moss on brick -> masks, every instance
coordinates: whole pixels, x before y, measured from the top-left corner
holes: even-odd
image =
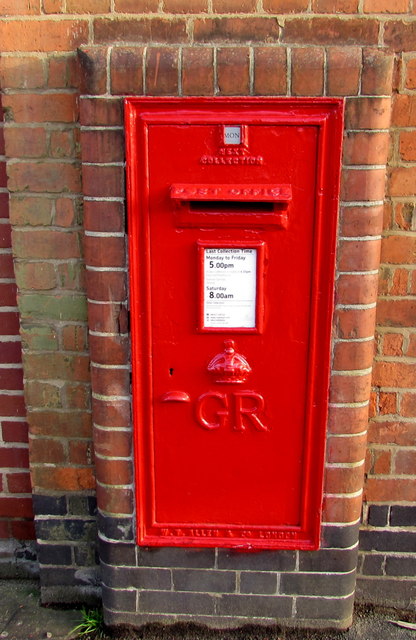
[[[34,294],[21,294],[19,297],[19,308],[22,318],[61,320],[86,321],[87,317],[87,309],[86,298],[81,295],[56,295]]]

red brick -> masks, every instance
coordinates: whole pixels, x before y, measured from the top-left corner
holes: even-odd
[[[94,166],[84,165],[82,169],[83,189],[83,193],[88,196],[115,197],[124,197],[124,174],[122,166]]]
[[[89,468],[61,467],[57,468],[43,467],[32,467],[32,480],[33,484],[38,490],[45,489],[57,491],[77,491],[91,489],[95,489],[95,480],[93,474],[93,470]]]
[[[362,98],[358,97],[356,98],[350,98],[346,100],[345,121],[345,127],[348,129],[388,129],[390,126],[390,120],[391,102],[390,98],[372,97]],[[415,104],[415,121],[416,119],[416,102]]]
[[[193,47],[191,48],[184,48],[182,54],[182,87],[184,95],[213,95],[214,89],[213,48],[201,48]]]
[[[186,43],[188,39],[185,19],[181,18],[170,19],[158,17],[150,19],[146,18],[137,19],[115,18],[98,18],[94,20],[94,42],[97,44],[136,43],[140,44],[157,43]]]
[[[84,242],[85,261],[87,265],[99,267],[99,266],[112,267],[124,267],[126,263],[125,242],[124,237],[101,237],[85,236]]]
[[[27,263],[17,262],[15,266],[16,274],[16,281],[20,290],[49,290],[56,287],[56,279],[55,268],[53,264],[44,262]]]
[[[29,465],[28,450],[26,447],[22,448],[13,447],[7,448],[0,445],[0,467],[9,468],[14,468],[27,469]]]
[[[130,394],[130,373],[128,369],[119,369],[115,368],[107,369],[99,367],[93,365],[91,369],[91,379],[93,391],[101,395],[126,396]]]
[[[13,257],[11,253],[9,254],[0,254],[0,277],[5,278],[14,278],[14,274]]]
[[[40,15],[40,0],[0,0],[0,16],[25,15]]]
[[[263,6],[264,10],[273,13],[292,13],[306,11],[308,8],[308,0],[263,0]]]
[[[146,59],[146,92],[150,95],[175,95],[178,90],[178,52],[176,49],[164,47],[149,48]]]
[[[400,414],[404,417],[416,417],[416,393],[403,393],[401,399]]]
[[[416,310],[416,301],[411,299],[407,300],[388,300],[382,299],[378,301],[377,310],[377,323],[383,326],[409,327],[413,327]]]
[[[323,49],[309,48],[298,48],[292,49],[292,95],[309,95],[313,96],[322,95],[324,84],[324,54]]]
[[[0,364],[0,388],[3,390],[7,389],[10,390],[23,390],[23,373],[22,369],[3,369]]]
[[[412,162],[416,161],[416,131],[399,131],[399,150],[401,159],[406,162]]]
[[[40,410],[35,412],[31,412],[28,416],[30,427],[30,431],[32,435],[37,435],[59,437],[67,438],[68,437],[90,437],[92,428],[91,425],[91,415],[84,411],[68,411],[70,412],[62,411],[58,412],[51,410]]]
[[[89,371],[89,359],[87,355],[78,354],[73,355],[58,353],[31,353],[25,355],[24,360],[25,376],[29,379],[49,379],[70,380],[84,382],[88,382],[90,378]]]
[[[383,415],[393,414],[397,413],[397,394],[392,392],[384,392],[380,391],[379,395],[378,406],[378,414]]]
[[[81,188],[80,177],[80,173],[78,167],[72,164],[33,162],[20,162],[9,166],[9,187],[10,191],[18,191],[49,192],[58,193],[62,191],[66,191],[79,192]]]
[[[16,285],[13,283],[0,283],[0,307],[4,306],[11,307],[16,306]]]
[[[74,130],[67,130],[65,131],[52,131],[50,135],[50,156],[54,158],[70,158],[76,156],[76,151],[74,135]]]
[[[340,467],[332,468],[325,468],[325,491],[329,493],[351,493],[362,490],[364,474],[364,463],[362,466],[350,468],[349,467],[345,468]]]
[[[10,342],[2,343],[2,347],[0,350],[0,363],[21,363],[21,343],[17,341],[18,342]]]
[[[78,224],[79,222],[79,208],[80,202],[71,198],[62,197],[55,200],[55,208],[54,225],[68,228]]]
[[[402,446],[416,446],[416,421],[401,422],[396,420],[390,420],[383,422],[370,422],[369,427],[369,441],[378,444],[396,444]]]
[[[393,275],[392,285],[389,291],[390,294],[394,296],[403,295],[407,295],[408,291],[410,271],[406,269],[395,269]]]
[[[368,400],[370,395],[371,381],[371,374],[359,375],[340,375],[334,374],[331,376],[330,391],[330,402],[338,403],[347,402],[345,403],[356,402],[363,402]]]
[[[264,42],[278,41],[280,28],[276,19],[267,17],[226,17],[222,18],[207,18],[196,19],[194,25],[194,36],[195,42],[218,43],[226,42],[229,43]]]
[[[343,339],[354,338],[365,338],[373,336],[375,321],[375,308],[371,308],[369,309],[337,309],[335,315],[335,324],[337,328],[338,337]]]
[[[58,21],[44,20],[30,20],[25,21],[17,20],[12,20],[0,22],[0,40],[2,44],[2,51],[29,51],[40,51],[44,52],[65,51],[72,51],[81,45],[88,42],[88,36],[89,28],[88,21],[84,19],[80,20],[63,19]]]
[[[312,0],[312,8],[314,12],[319,13],[354,13],[358,11],[358,0]]]
[[[35,226],[50,225],[52,220],[52,200],[48,198],[36,196],[28,198],[24,195],[14,194],[10,201],[10,218],[12,224],[18,226],[33,225]],[[1,225],[0,229],[5,225]]]
[[[154,12],[158,11],[159,0],[140,0],[138,3],[138,0],[115,0],[115,11],[122,13],[135,13]]]
[[[385,191],[385,185],[386,173],[384,168],[380,169],[359,169],[345,168],[342,173],[341,192],[341,196],[344,201],[378,201],[384,199]]]
[[[344,138],[344,164],[355,164],[362,165],[367,164],[371,165],[378,164],[386,164],[390,140],[388,132],[347,132]]]
[[[348,20],[341,20],[335,17],[314,17],[309,19],[290,19],[286,20],[283,28],[282,41],[288,43],[305,44],[332,45],[335,41],[338,46],[343,45],[378,45],[378,39],[379,25],[377,20],[363,20],[360,18],[352,18]]]
[[[407,350],[406,355],[414,357],[416,356],[416,335],[415,333],[411,333],[409,337],[409,341]]]
[[[336,295],[337,302],[340,304],[368,304],[376,301],[377,295],[378,278],[376,274],[359,275],[341,274],[337,280]]]
[[[123,104],[121,99],[83,98],[80,101],[80,121],[82,125],[106,125],[110,126],[121,125],[123,124]]]
[[[9,197],[8,193],[0,193],[0,218],[5,219],[9,218]]]
[[[87,287],[88,297],[92,299],[111,302],[124,301],[126,298],[126,274],[123,272],[103,272],[89,271],[87,278]]]
[[[382,354],[390,356],[399,356],[403,355],[403,335],[394,333],[385,333],[383,337],[383,341],[382,343],[383,347]]]
[[[285,95],[287,91],[287,57],[286,48],[280,47],[256,47],[254,50],[254,92],[258,95]]]
[[[32,498],[18,498],[0,497],[0,517],[11,517],[15,518],[20,517],[22,518],[25,517],[29,518],[33,516],[32,503]]]
[[[217,75],[219,92],[224,95],[243,95],[249,93],[249,52],[247,48],[224,48],[217,51]]]
[[[4,95],[2,99],[4,108],[8,111],[12,120],[19,123],[28,123],[57,122],[68,123],[75,122],[77,118],[77,102],[75,94],[39,94],[20,93]]]
[[[373,384],[380,387],[414,388],[415,377],[414,374],[414,365],[406,362],[375,362],[373,373]]]
[[[192,0],[192,3],[187,0],[164,0],[163,8],[165,13],[192,13],[207,12],[207,0]],[[246,11],[248,6],[252,0],[244,0],[240,3],[242,6],[240,11]],[[231,2],[231,4],[237,0],[226,0]],[[213,0],[219,2],[223,2],[223,0]],[[216,11],[215,5],[212,10]]]
[[[129,342],[127,338],[123,336],[110,336],[106,337],[90,335],[90,350],[91,360],[100,364],[127,364],[129,361]]]
[[[143,93],[143,48],[133,47],[128,48],[125,47],[121,48],[114,48],[111,55],[111,64],[110,68],[111,78],[111,94],[121,94],[139,95]]]
[[[86,351],[88,346],[87,329],[85,326],[75,325],[68,325],[63,327],[62,328],[62,349],[69,351],[76,351],[81,352]]]
[[[391,469],[391,451],[376,451],[372,451],[374,459],[370,469],[370,473],[377,475],[385,475],[390,473]]]
[[[357,463],[364,459],[366,450],[366,443],[367,439],[366,434],[361,434],[353,437],[336,437],[332,436],[328,439],[327,456],[328,461],[335,463]]]
[[[29,57],[2,56],[0,59],[0,83],[2,87],[23,89],[41,88],[45,86],[46,76],[44,63],[43,59],[36,57]]]
[[[124,228],[124,210],[121,202],[87,201],[84,204],[84,228],[91,231],[121,232]]]
[[[393,51],[398,52],[414,51],[416,48],[416,23],[413,21],[404,22],[403,20],[394,21],[394,20],[385,21],[384,32],[384,44],[391,48]]]
[[[363,342],[343,342],[335,344],[333,366],[335,370],[357,370],[371,367],[374,356],[374,348],[373,341],[367,341]]]
[[[337,497],[324,496],[323,520],[326,522],[333,522],[337,523],[342,522],[350,522],[348,523],[356,522],[360,517],[362,502],[362,495],[350,497],[347,496],[343,498]]]
[[[98,455],[95,459],[95,464],[97,480],[109,485],[122,485],[131,484],[133,477],[131,463],[130,461],[101,459]]]
[[[399,167],[391,169],[390,173],[389,188],[389,195],[394,196],[410,196],[414,195],[415,189],[416,171],[416,167],[412,166],[413,167]]]
[[[78,57],[80,64],[80,93],[93,95],[106,93],[107,87],[107,48],[94,46],[92,47],[84,47],[78,51]]]
[[[415,262],[416,254],[416,237],[413,235],[408,235],[392,236],[394,235],[383,238],[381,245],[381,262],[385,263],[400,264],[407,263],[411,264]]]
[[[89,325],[91,330],[115,333],[126,333],[128,330],[128,316],[126,306],[123,304],[94,304],[93,302],[89,302],[88,311]]]
[[[416,57],[412,57],[405,61],[406,65],[405,70],[405,87],[409,89],[416,89]]]
[[[0,247],[3,248],[9,249],[11,246],[11,228],[9,224],[1,224],[0,227]]]
[[[41,157],[46,155],[47,149],[46,129],[35,127],[34,128],[22,127],[18,128],[10,128],[7,130],[6,141],[6,154],[10,157],[14,158],[23,157]]]
[[[61,394],[61,389],[60,385],[36,380],[27,380],[25,386],[25,395],[27,406],[41,406],[45,408],[58,408],[62,407]]]
[[[399,13],[407,13],[409,10],[409,0],[364,0],[363,9],[364,13]]]
[[[19,258],[36,258],[57,259],[80,258],[79,236],[78,232],[32,230],[30,233],[23,231],[15,230],[13,234],[13,245],[15,256]]]
[[[26,409],[24,400],[23,396],[17,395],[3,395],[0,390],[0,400],[1,412],[4,417],[24,417],[26,414]],[[2,351],[5,351],[6,353],[5,357],[7,358],[8,349],[7,348],[8,345],[5,347],[2,346]],[[20,343],[17,343],[19,348],[20,352]],[[9,343],[12,347],[13,343]]]
[[[61,13],[65,12],[64,11],[64,0],[43,0],[42,3],[43,12],[46,14]]]
[[[29,472],[25,473],[13,473],[7,474],[7,483],[9,492],[14,493],[31,493],[31,487],[30,476]]]
[[[0,335],[18,335],[19,331],[19,314],[16,312],[8,311],[4,311],[0,308]]]
[[[120,428],[128,428],[130,425],[130,400],[112,400],[107,402],[93,397],[92,405],[93,409],[94,423],[100,426],[107,427],[111,427],[115,429]]]
[[[69,462],[75,464],[86,465],[90,465],[92,462],[92,445],[91,441],[81,441],[71,440],[69,443]],[[96,469],[96,461],[94,458],[94,465]]]
[[[331,47],[328,51],[327,58],[328,62],[327,83],[327,94],[336,96],[355,95],[359,93],[359,88],[361,65],[361,49],[357,47],[339,48],[341,47]]]
[[[363,64],[361,88],[361,93],[365,95],[391,95],[392,91],[393,73],[393,65],[394,59],[392,55],[388,55],[383,51],[371,49],[365,49],[363,53]]]
[[[83,162],[119,162],[124,160],[124,135],[123,131],[117,131],[111,130],[107,131],[101,130],[96,131],[86,131],[82,132],[82,158]],[[100,206],[104,203],[99,202]]]
[[[365,271],[377,269],[379,265],[380,257],[380,240],[377,239],[373,240],[364,240],[360,241],[350,240],[344,240],[339,242],[338,259],[338,267],[340,271]]]
[[[19,540],[27,540],[36,539],[35,530],[34,524],[32,520],[12,520],[10,524],[11,528],[11,537],[15,538]],[[31,513],[31,518],[33,518],[33,513]]]
[[[72,51],[68,54],[53,55],[48,58],[48,86],[55,89],[64,88],[74,88],[79,89],[79,64],[78,57]]]
[[[365,499],[369,502],[386,502],[392,504],[399,502],[416,502],[416,481],[411,479],[385,478],[370,478],[367,479],[365,491]]]
[[[4,442],[9,443],[28,443],[28,426],[26,422],[16,421],[11,422],[2,420],[1,422],[2,434],[2,438]]]
[[[94,446],[96,453],[103,456],[128,457],[132,454],[132,439],[130,431],[95,428],[94,435]]]
[[[104,487],[98,483],[96,488],[98,505],[101,510],[108,513],[119,514],[133,514],[133,495],[131,490],[127,488],[113,487]]]
[[[110,0],[66,0],[66,13],[93,14],[109,13],[111,10],[111,4]]]

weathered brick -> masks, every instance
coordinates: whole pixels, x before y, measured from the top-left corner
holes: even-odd
[[[384,43],[394,51],[399,52],[414,51],[416,47],[416,25],[414,21],[392,20],[385,21],[384,32]]]
[[[101,395],[106,394],[115,396],[117,395],[121,396],[126,395],[130,392],[130,373],[128,369],[124,368],[114,368],[108,369],[93,365],[91,371],[91,379],[94,391]]]
[[[364,98],[358,97],[356,98],[350,98],[346,100],[345,121],[345,127],[348,129],[388,129],[390,126],[390,120],[391,102],[389,98],[375,97]]]
[[[218,612],[220,615],[250,617],[288,618],[291,616],[292,598],[287,596],[247,595],[230,595],[224,594],[219,601],[219,608]]]
[[[151,568],[153,569],[135,568],[116,568],[105,565],[101,567],[104,584],[110,584],[115,588],[134,588],[154,590],[171,590],[171,570]]]
[[[84,202],[84,226],[86,230],[95,231],[119,232],[124,230],[124,210],[123,206],[120,202],[98,201],[93,201],[89,200]]]
[[[363,9],[364,13],[407,13],[409,9],[409,0],[364,0]]]
[[[133,509],[134,498],[131,489],[119,487],[105,487],[98,483],[96,489],[97,495],[97,501],[103,511],[105,511],[110,514],[133,514]]]
[[[46,155],[47,147],[46,129],[39,127],[20,127],[18,128],[10,128],[7,130],[6,143],[6,154],[10,157],[30,158],[31,157],[41,157]]]
[[[49,152],[52,158],[74,158],[78,156],[76,145],[76,137],[74,134],[74,130],[69,129],[64,131],[52,131],[50,135]]]
[[[18,226],[30,225],[37,226],[46,226],[51,224],[52,218],[52,199],[39,196],[28,197],[14,193],[10,200],[10,219],[12,224]]]
[[[146,58],[146,92],[150,95],[176,95],[178,88],[178,52],[175,48],[161,47],[153,47],[148,50]]]
[[[136,19],[116,18],[98,18],[94,20],[94,40],[96,44],[115,43],[120,42],[138,44],[159,43],[163,44],[174,43],[186,43],[188,39],[186,31],[186,24],[185,20],[181,18],[168,19],[166,18],[156,17],[151,19],[147,18]]]
[[[230,17],[222,18],[206,18],[196,19],[194,25],[194,36],[195,42],[217,43],[226,42],[232,43],[259,42],[270,42],[277,41],[279,37],[279,26],[276,19],[265,17],[252,17],[248,18]]]
[[[182,49],[182,87],[184,95],[212,95],[214,90],[213,49],[207,48],[190,47]]]
[[[46,79],[45,64],[43,58],[33,57],[2,56],[0,59],[0,83],[2,87],[24,89],[41,88],[45,86]]]
[[[220,48],[217,53],[217,75],[219,92],[224,95],[243,95],[249,92],[249,52],[247,48]]]
[[[293,571],[295,567],[296,559],[295,551],[267,551],[265,552],[259,551],[254,554],[233,551],[224,549],[219,551],[218,558],[218,568],[222,569],[260,571]]]
[[[9,119],[19,123],[44,123],[55,122],[68,123],[76,121],[77,115],[77,100],[75,94],[63,94],[61,93],[53,94],[14,93],[5,95],[2,99],[3,105],[9,115]],[[1,31],[1,22],[0,24],[0,33]]]
[[[389,134],[386,132],[347,132],[344,138],[344,148],[343,155],[345,164],[356,164],[360,165],[367,164],[371,165],[378,164],[386,164],[389,145]]]
[[[84,382],[89,382],[89,359],[87,355],[78,354],[72,355],[59,353],[45,354],[31,353],[33,354],[25,354],[24,359],[24,364],[26,377],[32,379],[53,379],[74,380]]]
[[[92,468],[82,468],[61,466],[58,468],[32,467],[32,479],[33,485],[40,489],[60,491],[60,490],[75,491],[95,488],[95,481]]]
[[[122,13],[138,13],[153,12],[157,12],[158,8],[159,0],[141,0],[138,3],[137,0],[115,0],[115,11]]]
[[[383,51],[371,49],[364,49],[363,54],[363,64],[361,86],[361,93],[365,95],[391,95],[392,90],[393,70],[393,65],[394,59],[392,55],[386,55]]]
[[[305,44],[332,45],[335,41],[338,46],[343,45],[378,45],[378,38],[379,26],[376,20],[364,20],[357,18],[352,18],[348,20],[340,20],[335,17],[314,17],[309,19],[294,18],[286,20],[282,32],[282,41],[288,43]]]
[[[175,590],[180,591],[201,591],[215,593],[229,593],[235,592],[236,586],[236,573],[229,571],[216,571],[211,569],[207,570],[185,569],[174,569],[172,572],[173,585]]]
[[[345,201],[379,201],[384,199],[385,191],[385,179],[386,177],[384,168],[368,169],[361,169],[345,168],[342,173],[341,192],[341,198]]]
[[[80,64],[80,92],[83,94],[101,94],[106,93],[107,85],[107,47],[84,47],[78,50],[78,57]]]
[[[111,4],[110,0],[66,0],[66,13],[74,13],[85,14],[83,13],[96,14],[109,13],[111,10]]]
[[[8,168],[9,178],[8,184],[10,191],[23,191],[44,192],[59,193],[65,191],[79,192],[81,189],[80,172],[78,167],[74,164],[61,163],[57,162],[27,162],[12,163]]]
[[[186,0],[164,0],[164,9],[165,13],[194,13],[207,12],[208,4],[207,0],[193,0],[191,4]],[[238,0],[230,0],[231,4],[237,1],[241,7],[237,10],[242,11],[250,10],[249,9],[250,2],[252,4],[253,0],[244,0],[241,2]],[[213,11],[216,11],[216,6],[220,5],[224,6],[223,0],[214,0]],[[216,1],[218,5],[214,5]],[[232,10],[233,8],[227,10]]]
[[[131,455],[132,445],[132,437],[130,432],[121,430],[106,430],[96,427],[95,430],[94,443],[95,451],[99,454],[104,456],[127,457]]]
[[[312,0],[312,9],[317,13],[356,13],[358,9],[358,0]]]
[[[82,125],[107,125],[111,126],[123,124],[123,105],[121,99],[95,98],[83,98],[80,102],[80,120]]]
[[[268,572],[257,572],[251,571],[249,572],[242,572],[240,576],[240,592],[248,594],[264,594],[264,595],[277,593],[277,573]]]
[[[46,411],[41,409],[28,415],[28,419],[30,426],[30,430],[33,435],[51,436],[58,437],[89,437],[91,434],[91,416],[85,411],[80,412],[72,411]]]
[[[374,356],[374,346],[372,341],[366,341],[364,342],[350,343],[346,342],[336,343],[334,351],[334,361],[333,365],[336,370],[356,370],[362,368],[367,368],[371,366]]]
[[[348,595],[353,592],[355,584],[355,572],[350,572],[346,574],[324,575],[305,573],[284,573],[281,577],[280,589],[283,594],[303,595],[311,595],[336,596],[340,597]]]
[[[49,438],[36,439],[32,438],[30,442],[30,449],[31,459],[34,464],[39,463],[48,463],[61,464],[66,461],[66,457],[62,441]]]
[[[287,91],[287,60],[286,49],[282,47],[256,47],[254,51],[254,92],[258,95],[285,95]]]
[[[308,10],[308,0],[263,0],[263,6],[264,10],[274,13],[292,13],[304,11]]]
[[[125,94],[136,95],[142,94],[143,90],[143,48],[133,47],[129,48],[123,47],[112,49],[110,70],[111,76],[111,93],[121,95]],[[120,142],[115,149],[122,149]]]
[[[124,197],[124,174],[122,166],[107,166],[83,165],[82,171],[83,189],[84,194],[88,196],[113,197]]]
[[[358,94],[360,77],[361,63],[361,50],[357,47],[332,47],[328,50],[327,57],[327,63],[328,67],[327,74],[327,94],[337,96],[354,95]]]
[[[318,96],[323,94],[324,80],[324,49],[307,47],[309,48],[296,48],[292,50],[292,91],[293,95],[307,95]]]
[[[46,290],[54,288],[56,285],[56,277],[54,265],[47,262],[42,262],[28,263],[16,262],[15,267],[16,281],[19,289],[27,289]]]
[[[114,400],[107,402],[93,398],[92,404],[93,410],[94,422],[99,425],[104,427],[121,428],[126,428],[130,427],[130,400]]]
[[[2,496],[0,499],[0,517],[4,518],[11,517],[15,518],[18,517],[26,517],[28,518],[33,517],[32,502],[31,497],[25,498],[8,497]]]
[[[416,499],[416,482],[414,479],[386,478],[381,478],[369,477],[366,482],[365,494],[366,498],[369,502],[396,502],[400,500],[407,502],[414,502]]]

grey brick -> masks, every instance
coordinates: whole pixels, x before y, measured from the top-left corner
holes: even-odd
[[[120,589],[118,590],[102,585],[102,595],[103,607],[117,611],[136,612],[136,598],[137,594],[136,590]]]
[[[227,615],[249,617],[287,618],[291,617],[293,599],[287,596],[253,595],[223,595],[220,599],[218,605],[218,615]]]
[[[173,567],[196,568],[207,568],[214,567],[215,559],[215,549],[196,549],[172,547],[164,547],[162,548],[140,548],[138,555],[138,563],[140,566],[159,567]]]
[[[242,572],[240,578],[240,592],[248,594],[275,594],[277,590],[277,574],[270,572]]]
[[[79,543],[73,546],[74,554],[74,561],[76,565],[81,566],[89,566],[99,564],[99,560],[96,545],[95,543]]]
[[[34,511],[36,515],[65,515],[67,512],[67,503],[66,496],[54,497],[56,496],[49,496],[37,494],[33,494],[32,498]]]
[[[388,575],[414,578],[416,575],[416,556],[410,557],[399,557],[389,556],[386,561],[386,574]]]
[[[324,548],[346,548],[354,546],[358,540],[359,530],[359,523],[352,525],[326,525],[322,527],[321,538],[321,546]]]
[[[236,576],[235,572],[227,571],[183,569],[173,570],[173,579],[174,589],[181,591],[209,592],[216,593],[235,592],[236,588]]]
[[[299,594],[304,595],[341,596],[345,596],[349,594],[354,590],[355,584],[355,571],[348,574],[329,574],[303,573],[284,573],[281,575],[280,588],[280,592],[286,594],[295,595]]]
[[[322,619],[327,621],[329,620],[346,623],[339,625],[343,628],[347,628],[351,622],[354,600],[354,595],[344,598],[333,598],[297,597],[296,602],[297,617],[314,620]]]
[[[361,569],[361,573],[365,575],[383,575],[383,565],[385,557],[384,555],[378,554],[373,555],[371,554],[365,554],[363,558]]]
[[[110,565],[135,566],[136,562],[136,548],[134,544],[122,543],[116,543],[100,540],[99,543],[99,554],[102,561]]]
[[[416,549],[416,532],[405,531],[362,530],[360,534],[360,549],[365,550],[391,551],[412,552]]]
[[[97,518],[98,529],[106,538],[117,541],[134,541],[133,521],[131,516],[125,518],[111,517],[98,513]]]
[[[299,571],[332,572],[346,572],[355,569],[357,564],[358,546],[348,549],[323,549],[316,551],[303,551],[299,552]]]
[[[389,508],[388,505],[370,505],[368,512],[368,524],[372,526],[383,527],[387,526],[388,522],[388,512]]]
[[[416,580],[399,580],[396,578],[377,578],[377,579],[360,576],[357,581],[356,597],[357,601],[391,607],[398,607],[414,609],[414,603],[416,599]]]
[[[112,567],[102,563],[101,567],[102,575],[102,579],[105,584],[114,588],[131,588],[157,590],[170,590],[172,586],[171,573],[170,569],[142,568],[129,568],[125,567],[119,568]]]
[[[398,505],[391,507],[390,516],[390,522],[391,526],[416,526],[416,506],[402,506]]]
[[[74,495],[68,497],[68,513],[71,515],[96,515],[97,502],[95,496],[86,496]]]
[[[295,569],[296,563],[296,551],[272,551],[244,552],[221,549],[218,552],[218,567],[221,569],[271,571],[290,571]]]
[[[66,545],[38,544],[38,558],[41,565],[68,565],[72,564],[72,555],[71,551],[72,547],[68,545]]]
[[[38,520],[37,525],[37,537],[41,540],[95,540],[96,536],[96,522],[92,520],[66,518],[59,520]]]
[[[214,607],[215,597],[207,594],[199,594],[188,592],[145,591],[139,594],[139,611],[149,613],[178,613],[201,614],[206,614],[210,615],[214,614],[215,606]]]

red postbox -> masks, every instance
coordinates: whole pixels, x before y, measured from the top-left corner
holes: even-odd
[[[133,391],[138,528],[138,543],[143,545],[313,549],[319,546],[333,299],[333,282],[343,102],[336,99],[219,99],[131,98],[126,101]]]

